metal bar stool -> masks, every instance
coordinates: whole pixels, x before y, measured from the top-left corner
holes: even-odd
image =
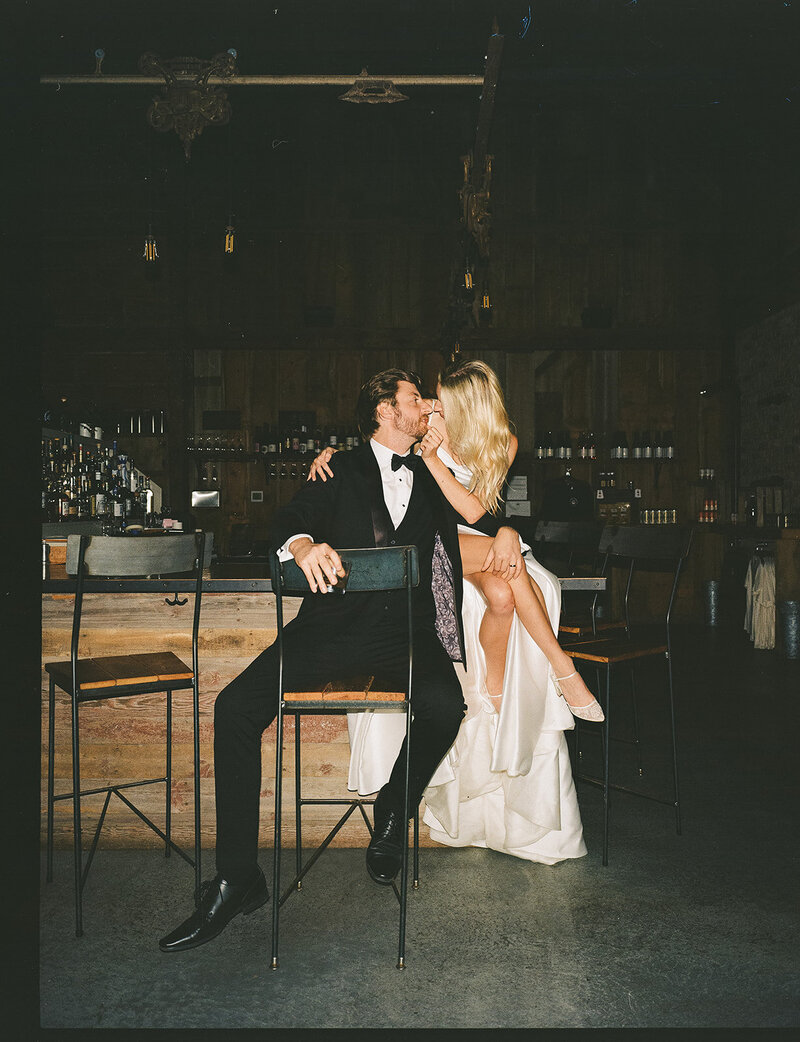
[[[576,567],[598,574],[604,574],[605,561],[599,565],[600,558],[599,545],[604,527],[602,522],[540,521],[537,525],[534,539],[538,555],[552,555],[563,567],[558,568],[558,574],[567,576],[576,575]],[[623,629],[626,621],[598,618],[597,611],[600,592],[596,591],[583,608],[568,610],[563,597],[558,637],[572,639],[612,629]]]
[[[674,807],[676,815],[676,832],[681,832],[671,635],[670,628],[672,611],[682,567],[691,546],[692,530],[669,526],[605,526],[599,548],[609,562],[628,566],[625,596],[625,634],[617,638],[603,638],[595,636],[565,645],[564,650],[573,660],[592,664],[605,672],[605,692],[601,697],[605,716],[603,727],[603,778],[598,779],[578,774],[576,779],[602,788],[604,805],[603,844],[603,866],[608,864],[609,793],[612,788]],[[642,659],[664,656],[666,661],[670,717],[673,784],[673,793],[668,799],[609,782],[609,769],[612,674],[623,663],[629,666]],[[659,566],[672,575],[669,598],[661,623],[641,635],[631,628],[630,593],[636,567],[643,564]]]
[[[374,803],[373,799],[348,798],[334,799],[303,798],[301,788],[301,752],[300,719],[303,714],[346,713],[394,705],[404,711],[406,743],[404,804],[406,820],[410,817],[409,787],[411,704],[410,697],[413,657],[412,589],[419,583],[417,548],[412,545],[338,551],[347,572],[345,593],[351,595],[369,591],[406,590],[408,633],[408,679],[405,691],[380,692],[372,690],[373,677],[363,675],[329,682],[316,691],[285,691],[284,685],[283,597],[309,595],[308,580],[294,561],[279,562],[276,555],[272,554],[271,571],[277,611],[279,663],[279,702],[276,723],[276,772],[275,795],[272,939],[271,969],[278,969],[279,927],[279,910],[291,894],[301,888],[302,880],[352,814],[359,811],[371,836],[373,828],[363,807]],[[286,715],[293,715],[295,722],[295,767],[296,875],[285,891],[280,891],[282,790],[284,723]],[[304,864],[302,855],[302,807],[313,804],[346,806],[345,812]],[[400,906],[397,969],[405,968],[405,941],[408,871],[408,829],[405,833],[399,886],[391,884]],[[419,832],[418,813],[414,812],[414,887],[418,887],[418,852]]]
[[[82,895],[112,795],[116,796],[164,841],[166,858],[174,850],[195,869],[196,889],[200,886],[201,865],[200,840],[198,634],[201,603],[204,536],[202,532],[194,534],[147,537],[68,536],[66,571],[76,577],[70,660],[45,664],[49,679],[48,776],[47,787],[47,882],[53,878],[54,804],[60,800],[72,800],[76,937],[83,934]],[[79,642],[84,593],[125,593],[142,590],[141,577],[190,575],[195,581],[192,623],[192,663],[191,668],[171,651],[86,658],[79,657]],[[165,774],[159,777],[81,790],[80,771],[80,705],[87,702],[161,692],[166,693],[166,727]],[[194,785],[194,859],[171,840],[172,736],[172,691],[192,689]],[[70,695],[72,731],[72,792],[54,794],[55,739],[55,687]],[[137,807],[122,790],[165,783],[165,832]],[[85,865],[82,847],[81,797],[101,793],[106,795]]]

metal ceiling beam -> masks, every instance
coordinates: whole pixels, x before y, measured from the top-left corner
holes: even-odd
[[[473,162],[474,176],[478,179],[482,178],[487,154],[488,144],[504,40],[495,21],[488,45],[483,87],[476,131]]]
[[[306,86],[310,87],[329,86],[343,87],[352,86],[358,77],[354,75],[259,75],[235,75],[228,78],[209,77],[208,84],[228,87],[241,86]],[[39,78],[42,85],[97,85],[112,86],[125,85],[148,86],[164,86],[163,77],[134,74],[100,74],[44,74]],[[457,75],[379,75],[370,73],[369,80],[389,80],[399,86],[483,87],[484,77],[478,74]],[[186,77],[187,82],[192,82],[192,77]]]

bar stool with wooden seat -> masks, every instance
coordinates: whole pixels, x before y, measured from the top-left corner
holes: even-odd
[[[283,600],[285,596],[301,596],[309,594],[308,581],[293,559],[281,563],[274,554],[271,559],[271,576],[276,599],[280,672],[278,713],[276,719],[276,771],[275,794],[272,940],[271,969],[278,969],[279,911],[292,892],[301,889],[302,880],[352,814],[359,811],[371,836],[374,830],[363,807],[374,804],[374,800],[349,797],[328,799],[303,797],[301,789],[301,747],[300,720],[303,714],[345,713],[395,706],[406,714],[405,788],[404,792],[405,820],[410,818],[409,787],[411,704],[410,698],[413,645],[412,591],[419,581],[417,548],[413,546],[393,546],[338,551],[344,566],[349,570],[344,593],[326,595],[350,595],[368,591],[407,590],[408,679],[406,689],[401,691],[377,691],[372,689],[373,678],[365,675],[331,681],[315,691],[284,691]],[[280,888],[284,719],[293,714],[295,722],[295,834],[296,875],[282,895]],[[311,856],[303,863],[301,813],[306,805],[342,805],[346,810]],[[408,871],[408,836],[405,829],[399,887],[393,882],[392,887],[400,905],[397,969],[405,968],[405,937]],[[416,889],[418,877],[418,813],[414,811],[414,878]]]
[[[112,794],[116,796],[162,839],[167,858],[173,850],[195,868],[196,888],[200,887],[199,697],[198,686],[198,633],[201,602],[204,535],[200,533],[148,537],[68,536],[66,573],[76,576],[70,660],[47,663],[45,669],[49,676],[49,716],[47,804],[47,882],[53,879],[54,802],[72,799],[76,937],[83,934],[82,896]],[[80,657],[79,646],[85,594],[164,591],[164,577],[191,577],[194,581],[194,599],[191,630],[192,662],[190,667],[171,651],[153,652],[97,657]],[[82,790],[80,775],[80,706],[86,703],[156,693],[166,693],[165,771],[164,776]],[[194,859],[171,839],[172,735],[172,692],[185,689],[192,690],[194,785]],[[72,732],[72,792],[54,794],[55,739],[55,690],[57,686],[70,696]],[[165,832],[135,805],[122,790],[165,783]],[[106,793],[85,866],[83,862],[81,797]]]
[[[603,729],[603,780],[577,774],[577,779],[603,788],[604,814],[602,864],[608,864],[609,789],[623,791],[675,807],[676,831],[681,833],[671,634],[671,616],[682,567],[691,546],[692,530],[669,526],[605,526],[598,548],[609,564],[628,567],[624,599],[626,629],[624,635],[608,637],[592,635],[564,645],[564,651],[577,663],[591,664],[605,673],[605,692],[596,692],[606,714]],[[671,797],[665,798],[611,783],[609,777],[610,735],[612,676],[622,664],[632,667],[642,659],[664,656],[666,663],[671,735],[673,790]],[[630,605],[630,596],[634,575],[641,566],[660,569],[671,574],[670,592],[661,621],[640,632],[633,628]]]

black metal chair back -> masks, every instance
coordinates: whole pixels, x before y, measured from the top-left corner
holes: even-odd
[[[278,968],[279,909],[295,888],[300,889],[301,880],[354,810],[359,810],[368,829],[372,831],[363,806],[375,801],[356,799],[304,799],[301,792],[300,717],[303,713],[343,713],[377,708],[388,703],[369,698],[369,678],[340,681],[313,695],[307,691],[294,700],[284,687],[283,597],[311,595],[306,577],[294,560],[281,562],[271,554],[271,577],[276,600],[279,666],[279,698],[276,722],[276,764],[274,838],[272,949],[271,969]],[[337,550],[342,561],[349,571],[345,592],[327,593],[323,596],[355,596],[364,592],[406,590],[408,671],[405,691],[393,693],[392,703],[403,708],[406,717],[405,808],[407,821],[409,817],[409,781],[411,704],[410,697],[414,650],[412,590],[419,582],[418,552],[415,545]],[[295,746],[296,876],[283,895],[280,888],[283,726],[286,712],[295,716]],[[342,804],[348,808],[306,864],[302,864],[301,809],[306,804]],[[398,968],[405,966],[405,934],[408,870],[408,842],[405,836],[399,889],[394,888],[400,904]],[[415,870],[418,848],[418,816],[414,813]]]
[[[165,857],[174,850],[195,868],[196,887],[200,885],[199,696],[198,679],[198,636],[201,605],[205,533],[128,537],[70,535],[67,541],[66,571],[76,579],[69,661],[46,663],[49,680],[48,789],[47,806],[47,881],[53,880],[54,803],[65,798],[73,800],[73,841],[75,880],[76,937],[82,935],[82,893],[97,846],[111,796],[115,795],[165,842]],[[80,703],[158,692],[166,692],[166,769],[163,777],[80,791]],[[153,652],[96,657],[80,657],[80,638],[85,594],[111,594],[163,590],[163,578],[192,577],[195,582],[191,630],[192,662],[190,667],[171,652]],[[193,695],[194,767],[194,860],[171,839],[172,723],[172,691],[191,688]],[[72,792],[54,795],[55,725],[55,687],[61,688],[70,696],[72,715]],[[165,832],[160,829],[129,800],[121,790],[165,782]],[[81,796],[100,793],[107,794],[85,866],[83,862],[81,827]]]
[[[537,525],[534,538],[537,550],[544,555],[549,553],[553,558],[563,562],[569,575],[575,574],[576,561],[582,566],[596,567],[599,542],[604,527],[602,522],[554,521],[540,521]]]
[[[623,602],[626,632],[630,635],[632,624],[630,605],[630,596],[635,573],[645,567],[653,565],[673,575],[668,599],[665,604],[663,619],[668,648],[670,640],[670,623],[682,567],[690,551],[693,532],[691,528],[668,525],[664,526],[605,526],[597,549],[603,557],[603,571],[607,576],[609,567],[618,566],[628,569]]]
[[[624,598],[625,632],[621,638],[599,638],[596,633],[565,646],[564,650],[576,662],[594,666],[598,672],[605,670],[604,723],[602,728],[603,746],[603,778],[598,779],[579,774],[576,779],[602,787],[604,800],[603,865],[608,863],[609,791],[615,789],[672,806],[676,815],[676,831],[680,835],[681,827],[671,628],[670,624],[682,567],[690,550],[693,530],[674,526],[605,526],[598,548],[604,559],[604,574],[617,565],[627,570]],[[609,765],[612,694],[612,675],[621,665],[630,668],[634,737],[639,759],[639,774],[643,773],[638,734],[637,695],[633,667],[638,660],[662,656],[666,659],[671,738],[673,793],[668,799],[610,782]],[[652,566],[671,575],[669,594],[665,601],[662,624],[656,627],[657,632],[634,632],[630,604],[630,597],[634,574]]]

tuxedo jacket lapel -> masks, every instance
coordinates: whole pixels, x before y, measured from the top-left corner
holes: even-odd
[[[375,542],[375,546],[388,546],[394,530],[385,501],[379,466],[370,445],[365,444],[359,454],[358,462],[367,492],[367,499],[370,508]]]

